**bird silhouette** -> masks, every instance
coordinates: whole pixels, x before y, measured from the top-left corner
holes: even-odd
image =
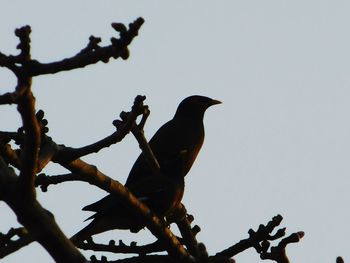
[[[179,105],[173,119],[164,124],[155,134],[150,141],[149,144],[160,166],[160,173],[155,174],[142,153],[139,156],[131,170],[125,185],[136,197],[150,208],[155,213],[161,218],[169,216],[180,203],[184,192],[184,177],[188,173],[196,158],[204,140],[204,129],[203,120],[206,109],[213,105],[221,103],[221,102],[207,97],[195,95],[184,99]],[[114,229],[128,229],[133,232],[137,232],[145,226],[145,222],[130,208],[122,202],[113,194],[110,194],[100,200],[83,208],[83,210],[96,212],[86,220],[92,219],[92,222],[72,237],[71,240],[75,242],[83,240],[95,234]]]
[[[204,138],[204,129],[203,120],[205,111],[211,106],[216,104],[220,104],[222,102],[203,96],[195,95],[186,98],[180,103],[173,118],[162,126],[149,141],[149,144],[160,166],[166,166],[170,160],[173,160],[180,152],[185,150],[187,154],[182,164],[183,166],[183,171],[185,175],[188,173],[194,162],[203,144]],[[143,153],[141,153],[132,168],[127,179],[125,186],[129,185],[143,177],[148,176],[152,176],[152,171]]]
[[[144,177],[128,186],[128,190],[132,192],[138,200],[144,203],[153,212],[161,218],[170,215],[173,210],[180,204],[184,190],[184,175],[181,164],[184,160],[186,155],[186,151],[182,151],[175,159],[170,161],[168,166],[162,167],[160,173],[148,177]],[[145,226],[143,219],[131,208],[123,202],[114,194],[109,194],[100,200],[83,208],[86,211],[92,211],[96,213],[85,220],[93,219],[87,226],[70,238],[74,242],[79,242],[84,240],[93,235],[113,229],[128,229],[133,232],[137,232]],[[173,170],[174,166],[179,170]]]

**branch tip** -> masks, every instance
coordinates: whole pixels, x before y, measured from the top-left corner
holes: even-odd
[[[120,23],[112,23],[111,25],[114,30],[118,32],[122,33],[127,31],[127,29],[124,24]]]

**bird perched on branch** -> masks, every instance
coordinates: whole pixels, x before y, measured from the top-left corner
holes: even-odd
[[[182,151],[175,159],[170,161],[169,165],[162,167],[160,173],[150,176],[141,178],[140,180],[134,182],[128,186],[128,190],[131,191],[138,200],[146,204],[149,209],[161,218],[170,215],[173,210],[180,204],[184,190],[184,174],[181,165],[185,159],[186,151]],[[110,194],[100,200],[83,208],[86,211],[93,211],[96,213],[85,220],[93,219],[90,224],[85,227],[70,239],[74,242],[79,242],[84,240],[93,235],[113,229],[128,229],[133,232],[137,232],[141,229],[145,227],[145,223],[141,217],[129,206],[115,195]]]
[[[187,154],[182,164],[183,166],[184,176],[188,173],[195,160],[204,140],[204,129],[203,120],[205,111],[211,106],[216,104],[220,104],[222,102],[203,96],[195,95],[186,98],[180,103],[173,118],[162,126],[149,141],[149,144],[160,166],[161,167],[168,164],[169,160],[173,160],[181,151],[186,150]],[[152,171],[143,153],[141,153],[131,169],[125,185],[127,186],[144,177],[152,175]]]
[[[185,98],[179,105],[173,119],[169,121],[161,127],[151,139],[149,144],[160,166],[160,173],[155,174],[148,163],[142,152],[131,169],[125,185],[138,199],[144,203],[155,213],[161,218],[169,216],[180,203],[184,192],[184,178],[190,169],[195,160],[204,140],[204,131],[203,120],[206,109],[213,105],[221,103],[221,102],[207,97],[195,95]],[[94,219],[91,223],[71,238],[74,241],[81,241],[95,234],[114,229],[129,229],[133,232],[137,232],[146,225],[135,212],[115,196],[111,194],[98,201],[83,208],[83,210],[92,211],[96,213],[87,219]]]

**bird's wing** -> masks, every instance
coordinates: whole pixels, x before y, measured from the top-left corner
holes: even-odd
[[[172,185],[167,178],[163,178],[163,176],[153,176],[144,178],[143,178],[128,187],[131,192],[139,199],[148,200],[161,197],[163,192],[168,191]],[[117,209],[121,207],[121,203],[118,198],[118,197],[112,194],[110,194],[93,203],[82,208],[82,210],[87,211],[100,212],[109,210],[113,209],[113,210]]]
[[[111,194],[110,194],[95,202],[82,208],[82,210],[87,211],[92,211],[97,212],[104,208],[104,207],[108,207],[111,205],[109,204],[117,203],[118,198]]]
[[[201,129],[194,128],[192,123],[183,122],[182,120],[177,120],[173,119],[162,126],[150,140],[149,144],[161,167],[171,166],[184,149],[187,152],[186,157],[182,162],[182,168],[175,170],[182,171],[185,175],[188,172],[203,142],[204,135]],[[142,177],[152,175],[152,172],[143,154],[141,153],[131,169],[125,185],[129,186]]]

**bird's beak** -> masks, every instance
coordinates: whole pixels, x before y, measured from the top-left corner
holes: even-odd
[[[212,105],[221,104],[222,102],[218,100],[215,100],[213,99],[210,104],[210,107]]]

